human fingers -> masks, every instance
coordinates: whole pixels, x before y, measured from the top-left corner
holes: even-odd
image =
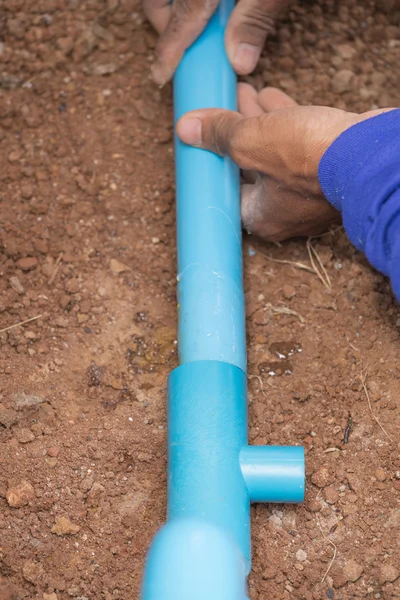
[[[239,0],[229,20],[226,31],[225,38],[226,48],[229,59],[236,72],[243,75],[251,73],[255,68],[264,45],[267,35],[274,29],[274,19],[282,8],[288,4],[288,0]]]
[[[153,26],[156,31],[160,34],[164,32],[168,25],[171,16],[171,12],[172,6],[169,0],[143,0],[142,4],[144,12],[147,18]]]
[[[259,117],[245,118],[237,112],[220,109],[207,109],[189,112],[178,121],[177,128],[177,134],[184,143],[203,148],[224,156],[229,156],[242,169],[248,169],[257,170],[262,165],[265,153],[263,149],[265,142],[261,133],[260,120],[268,115],[263,115]]]
[[[257,101],[263,112],[270,112],[281,109],[286,108],[291,108],[297,106],[297,103],[292,98],[282,91],[276,88],[270,87],[266,87],[258,93],[257,97]]]
[[[171,78],[184,54],[185,50],[194,42],[204,29],[215,10],[218,4],[218,0],[174,0],[170,10],[170,17],[162,32],[157,44],[155,61],[152,68],[152,77],[157,84],[163,85]],[[154,21],[158,18],[163,25],[166,12],[158,13],[155,6],[162,4],[163,0],[145,0],[146,4],[151,6],[149,19]],[[147,7],[147,15],[150,12]],[[163,7],[162,11],[167,10]]]
[[[239,112],[242,116],[247,118],[252,117],[261,116],[264,112],[260,105],[258,101],[258,92],[254,87],[247,83],[239,83],[237,88],[238,98],[238,108]]]

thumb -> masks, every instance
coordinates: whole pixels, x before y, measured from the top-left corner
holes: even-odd
[[[186,144],[209,150],[223,156],[229,156],[242,170],[257,169],[265,160],[265,152],[263,152],[263,141],[261,133],[260,120],[264,120],[269,115],[263,115],[262,117],[244,118],[237,112],[219,109],[206,109],[193,111],[183,116],[177,123],[177,135]]]

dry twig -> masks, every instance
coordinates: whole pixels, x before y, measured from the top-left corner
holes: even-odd
[[[263,396],[266,397],[263,386],[263,382],[261,376],[257,375],[248,375],[248,379],[257,379],[259,383],[260,387],[260,390]]]
[[[311,266],[307,265],[302,262],[282,259],[277,259],[259,250],[257,251],[270,261],[276,263],[291,266],[298,269],[303,270],[316,275],[323,285],[330,291],[332,287],[330,277],[315,248],[312,246],[311,241],[312,237],[307,240],[307,250],[310,258]]]
[[[63,254],[61,252],[56,260],[53,271],[48,281],[49,286],[50,285],[53,283],[58,272],[62,261]]]
[[[325,236],[330,235],[332,236],[337,232],[341,230],[344,230],[344,226],[343,225],[339,225],[341,226],[336,227],[317,235],[310,236],[309,239],[311,240],[315,239],[319,239]]]
[[[318,525],[323,536],[326,541],[333,547],[334,551],[333,557],[332,558],[324,575],[321,581],[321,584],[323,584],[336,558],[337,552],[337,548],[335,544],[325,535],[319,522]]]
[[[44,315],[37,315],[37,316],[30,318],[26,320],[13,325],[7,327],[0,330],[0,334],[10,330],[24,325],[28,323],[36,320],[41,318]]]
[[[309,272],[315,274],[315,270],[311,267],[303,263],[295,261],[279,259],[276,259],[266,253],[260,252],[260,253],[270,261],[275,263],[289,265],[301,270],[304,270]]]
[[[302,323],[306,322],[305,321],[304,317],[296,311],[286,306],[272,306],[269,302],[266,306],[266,308],[270,310],[272,313],[277,314],[283,314],[297,317],[300,321]]]
[[[326,289],[331,290],[332,286],[330,278],[323,263],[316,250],[312,245],[310,237],[306,244],[311,264],[315,273],[322,283],[326,288]]]
[[[360,380],[367,399],[370,412],[371,416],[376,422],[379,426],[384,434],[386,435],[388,439],[392,442],[393,440],[391,437],[384,428],[380,422],[377,416],[373,412],[369,393],[366,384],[366,369],[364,369],[361,373]]]

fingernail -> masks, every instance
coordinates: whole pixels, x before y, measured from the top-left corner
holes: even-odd
[[[191,117],[181,119],[178,125],[177,132],[180,138],[183,142],[187,144],[196,146],[201,145],[202,141],[202,123],[200,119]]]
[[[233,58],[233,66],[239,74],[247,74],[252,72],[256,66],[259,57],[260,49],[256,46],[246,43],[240,43],[237,48]]]
[[[164,86],[170,78],[170,77],[167,73],[166,75],[165,69],[157,62],[152,65],[151,70],[151,76],[154,82],[160,86]]]

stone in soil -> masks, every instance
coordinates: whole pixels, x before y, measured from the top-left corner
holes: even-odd
[[[54,446],[47,448],[47,450],[46,451],[48,456],[55,458],[59,455],[60,451],[60,447],[58,446]]]
[[[9,282],[11,286],[19,295],[23,295],[25,292],[25,290],[18,277],[16,276],[12,276],[11,278],[10,276]]]
[[[312,483],[318,487],[323,488],[334,482],[335,478],[334,476],[326,466],[323,466],[316,471],[315,471],[311,478]]]
[[[307,560],[307,554],[304,550],[300,549],[296,551],[296,560],[300,562],[303,562]]]
[[[56,518],[55,524],[52,526],[51,532],[59,536],[70,535],[76,535],[80,531],[80,527],[72,522],[66,517],[61,516],[61,517]]]
[[[23,576],[26,581],[35,585],[39,584],[43,578],[45,573],[44,569],[42,564],[35,561],[29,560],[24,563],[22,571]]]
[[[0,404],[0,424],[5,428],[9,428],[17,422],[18,418],[18,413],[14,410],[12,408],[8,408],[2,404]]]
[[[400,572],[399,568],[392,564],[384,564],[380,567],[379,576],[379,582],[382,584],[388,582],[392,583],[397,580],[400,576]]]
[[[45,402],[45,398],[41,396],[32,394],[28,394],[23,392],[20,392],[15,394],[13,398],[14,408],[19,410],[30,407],[36,406]]]
[[[36,257],[25,257],[27,258],[22,258],[17,261],[17,265],[22,271],[27,272],[32,270],[36,268],[38,264],[38,261]]]
[[[35,491],[32,485],[29,481],[23,480],[21,482],[14,485],[10,485],[6,493],[6,499],[10,507],[15,508],[20,508],[29,504],[35,497]]]
[[[331,84],[333,92],[339,94],[343,94],[351,89],[352,81],[354,77],[354,73],[348,69],[344,69],[337,72],[332,79]]]
[[[353,583],[360,578],[364,571],[364,567],[354,560],[354,559],[350,559],[346,564],[343,569],[343,574],[347,582]]]
[[[44,318],[25,327],[0,334],[0,404],[10,410],[0,427],[0,581],[15,590],[13,600],[57,600],[42,595],[55,593],[59,600],[85,597],[91,600],[125,600],[138,597],[141,567],[150,537],[165,515],[166,466],[165,447],[165,382],[177,359],[163,366],[157,349],[146,377],[144,357],[128,358],[128,349],[136,349],[135,335],[149,345],[163,325],[176,332],[173,126],[171,85],[158,90],[147,77],[157,36],[144,21],[139,0],[92,2],[48,0],[9,0],[0,27],[0,177],[1,181],[0,272],[0,321],[10,325],[42,313]],[[394,533],[400,525],[395,474],[400,468],[396,443],[390,444],[371,417],[359,379],[361,366],[368,364],[368,384],[375,413],[396,442],[400,438],[397,407],[399,384],[398,351],[399,315],[387,282],[356,252],[341,229],[313,240],[333,283],[329,294],[315,275],[286,264],[272,264],[259,252],[245,257],[249,372],[255,372],[271,342],[295,339],[304,347],[288,377],[272,380],[263,374],[263,392],[255,380],[249,395],[249,436],[258,443],[307,445],[307,503],[293,509],[296,519],[294,528],[285,509],[268,523],[271,508],[260,505],[252,508],[253,569],[250,598],[340,599],[396,595],[399,580],[383,582],[400,563]],[[398,1],[397,0],[292,2],[249,80],[258,87],[284,85],[300,104],[331,106],[360,113],[378,106],[398,106],[399,24]],[[92,361],[123,382],[142,400],[127,398],[110,413],[104,404],[120,394],[106,385],[97,366],[87,378],[84,371]],[[32,484],[36,493],[28,507],[10,508],[5,495],[15,473]],[[303,239],[263,247],[276,258],[310,264]],[[343,588],[336,590],[329,576],[351,558],[364,567],[364,574],[352,584],[343,572]],[[75,537],[48,535],[57,515],[68,516],[82,528]],[[342,418],[351,410],[355,426],[348,446],[330,454],[322,451],[339,444],[343,433]],[[47,578],[33,584],[23,578],[22,569],[27,560],[44,564]],[[273,315],[264,308],[268,299],[275,307],[285,303],[305,318],[304,325],[292,315]],[[124,68],[104,77],[84,74],[89,66],[114,64]],[[328,483],[319,489],[310,479],[323,464],[336,478]],[[339,550],[331,571],[321,585],[332,554],[318,527],[318,522]],[[79,489],[79,475],[91,467],[97,478],[88,492]],[[19,445],[13,430],[17,424],[33,432],[37,440]],[[132,494],[144,492],[145,499],[120,513],[119,505]],[[13,395],[20,390],[42,401],[13,406]],[[35,257],[37,268],[24,272],[16,263],[22,257]],[[131,269],[115,275],[109,266],[112,257]],[[98,25],[112,34],[113,44],[95,33]],[[57,458],[43,452],[54,445],[62,448]],[[306,562],[295,560],[299,547],[309,555]],[[351,73],[337,76],[335,94],[330,81],[342,69]],[[88,383],[95,392],[92,400],[84,397]],[[387,474],[384,482],[374,475],[378,468]],[[62,253],[62,261],[51,284],[56,261]],[[343,484],[338,502],[332,492]],[[35,568],[24,571],[35,580]],[[352,489],[359,499],[349,503]],[[138,321],[135,313],[148,315]]]
[[[119,274],[130,270],[130,268],[119,261],[115,259],[111,259],[110,262],[110,270],[115,274]]]
[[[18,441],[18,442],[22,444],[26,444],[33,441],[35,439],[35,435],[27,428],[19,428],[21,429],[16,429],[15,433],[15,437]]]
[[[339,501],[339,496],[338,492],[335,487],[336,486],[329,486],[324,489],[324,493],[325,501],[329,504],[334,504]]]

